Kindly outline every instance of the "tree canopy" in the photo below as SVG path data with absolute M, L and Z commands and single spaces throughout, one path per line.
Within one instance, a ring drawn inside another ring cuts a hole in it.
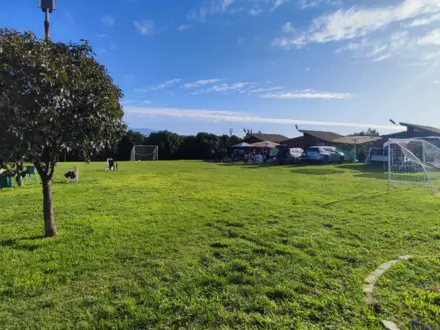
M 34 163 L 43 183 L 44 209 L 46 236 L 54 236 L 56 232 L 52 206 L 51 183 L 55 168 L 57 157 L 62 151 L 73 151 L 78 153 L 91 155 L 113 147 L 125 130 L 122 107 L 119 102 L 123 93 L 113 82 L 106 69 L 96 61 L 91 47 L 85 39 L 79 44 L 38 40 L 32 32 L 20 33 L 14 30 L 0 29 L 0 158 L 14 161 L 18 158 Z

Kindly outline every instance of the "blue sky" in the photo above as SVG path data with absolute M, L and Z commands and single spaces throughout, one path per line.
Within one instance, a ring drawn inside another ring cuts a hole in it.
M 399 129 L 391 125 L 388 119 L 440 127 L 440 0 L 181 0 L 57 0 L 57 8 L 51 16 L 51 39 L 65 41 L 78 41 L 82 38 L 89 39 L 98 57 L 124 92 L 125 119 L 130 127 L 166 129 L 183 134 L 192 134 L 203 131 L 227 135 L 231 127 L 239 136 L 244 128 L 293 136 L 299 135 L 294 124 L 304 129 L 332 130 L 344 134 L 372 127 L 384 133 Z M 36 7 L 37 0 L 0 1 L 0 25 L 20 30 L 31 29 L 42 37 L 44 14 Z

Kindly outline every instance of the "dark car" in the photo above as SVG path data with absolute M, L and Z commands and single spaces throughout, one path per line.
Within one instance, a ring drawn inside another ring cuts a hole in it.
M 305 154 L 305 159 L 310 163 L 316 162 L 321 164 L 338 163 L 343 163 L 344 159 L 344 154 L 338 151 L 334 147 L 322 146 L 315 146 L 308 148 Z
M 279 165 L 295 164 L 299 163 L 300 159 L 304 152 L 303 149 L 299 148 L 289 148 L 289 146 L 285 145 L 278 145 L 277 148 L 279 150 L 277 155 L 276 157 Z

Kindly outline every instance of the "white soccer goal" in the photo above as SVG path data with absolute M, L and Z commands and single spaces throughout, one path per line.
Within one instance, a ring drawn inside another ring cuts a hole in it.
M 422 139 L 391 139 L 384 145 L 388 151 L 388 175 L 389 189 L 394 185 L 403 184 L 409 184 L 415 186 L 427 186 L 434 192 L 440 192 L 440 149 L 434 145 Z
M 133 161 L 138 161 L 140 160 L 145 161 L 158 160 L 158 146 L 146 145 L 134 145 L 131 152 L 131 156 L 130 160 Z

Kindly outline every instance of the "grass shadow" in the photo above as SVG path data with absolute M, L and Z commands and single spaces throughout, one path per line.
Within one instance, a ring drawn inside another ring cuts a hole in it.
M 295 169 L 291 170 L 292 173 L 310 175 L 328 175 L 343 174 L 345 171 L 339 169 L 331 168 L 298 168 L 300 169 Z

